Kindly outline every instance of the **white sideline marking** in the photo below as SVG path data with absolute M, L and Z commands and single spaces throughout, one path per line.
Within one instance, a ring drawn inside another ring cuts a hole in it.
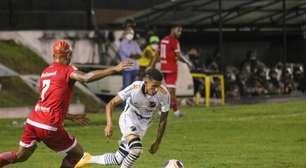
M 296 113 L 292 114 L 288 114 L 270 115 L 254 116 L 242 117 L 238 117 L 234 118 L 232 117 L 221 119 L 206 119 L 204 118 L 192 120 L 184 120 L 184 116 L 181 120 L 174 121 L 172 120 L 173 123 L 180 123 L 193 122 L 197 122 L 214 121 L 248 121 L 258 119 L 267 119 L 282 118 L 295 117 L 302 116 L 306 116 L 306 113 Z

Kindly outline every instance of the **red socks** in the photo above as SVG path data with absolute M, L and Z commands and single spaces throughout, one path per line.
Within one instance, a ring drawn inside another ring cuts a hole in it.
M 5 153 L 0 153 L 0 167 L 2 167 L 9 164 L 15 163 L 17 158 L 16 152 L 3 152 Z
M 174 95 L 172 98 L 171 96 L 171 108 L 172 108 L 174 112 L 178 110 L 178 108 L 176 98 Z

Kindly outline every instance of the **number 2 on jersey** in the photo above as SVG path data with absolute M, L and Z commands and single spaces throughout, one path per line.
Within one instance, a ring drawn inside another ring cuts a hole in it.
M 42 82 L 43 84 L 41 94 L 41 100 L 43 101 L 45 97 L 44 97 L 46 92 L 47 92 L 48 89 L 50 85 L 50 80 L 43 80 Z

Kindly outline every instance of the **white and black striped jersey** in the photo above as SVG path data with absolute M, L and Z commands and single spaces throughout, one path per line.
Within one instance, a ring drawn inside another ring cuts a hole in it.
M 155 111 L 168 112 L 170 109 L 170 95 L 167 89 L 162 85 L 158 88 L 158 92 L 154 95 L 153 96 L 145 94 L 145 88 L 144 81 L 136 81 L 118 93 L 122 100 L 126 101 L 126 105 L 125 110 L 129 108 L 132 108 L 134 112 L 141 117 L 150 119 Z

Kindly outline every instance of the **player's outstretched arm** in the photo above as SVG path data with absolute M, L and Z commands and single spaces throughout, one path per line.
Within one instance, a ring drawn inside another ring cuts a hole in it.
M 183 56 L 181 52 L 176 52 L 177 59 L 182 62 L 186 63 L 190 69 L 191 69 L 193 65 L 192 64 L 188 59 Z
M 167 122 L 168 112 L 162 112 L 161 115 L 158 129 L 157 134 L 157 136 L 155 142 L 152 144 L 150 150 L 148 151 L 152 154 L 156 153 L 158 151 L 159 147 L 160 144 L 166 128 Z
M 123 61 L 117 65 L 113 67 L 108 68 L 104 70 L 97 70 L 86 73 L 80 71 L 76 71 L 71 74 L 70 77 L 72 79 L 81 82 L 90 82 L 103 78 L 112 74 L 116 72 L 120 72 L 120 71 L 128 69 L 132 66 L 132 62 L 126 60 L 124 61 Z
M 88 125 L 89 121 L 89 120 L 86 116 L 86 114 L 77 115 L 67 114 L 66 114 L 65 118 L 66 120 L 70 120 L 80 125 L 85 126 L 83 125 Z
M 106 116 L 107 124 L 104 130 L 106 138 L 107 137 L 111 137 L 112 135 L 112 115 L 114 107 L 118 106 L 117 105 L 122 103 L 123 101 L 120 96 L 115 96 L 108 104 L 107 102 L 106 109 Z

